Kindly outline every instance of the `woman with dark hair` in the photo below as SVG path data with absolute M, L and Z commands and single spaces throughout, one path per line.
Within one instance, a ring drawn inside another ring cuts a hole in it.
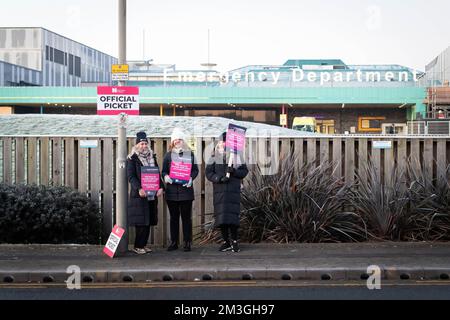
M 136 232 L 135 242 L 133 251 L 137 254 L 144 254 L 153 251 L 147 244 L 150 232 L 150 227 L 156 225 L 158 221 L 157 210 L 158 199 L 163 193 L 163 187 L 164 185 L 160 177 L 159 188 L 155 197 L 149 198 L 142 185 L 141 176 L 141 169 L 143 166 L 154 167 L 158 167 L 156 156 L 151 149 L 145 132 L 138 132 L 136 138 L 136 143 L 131 152 L 127 158 L 127 176 L 131 187 L 128 204 L 128 222 L 129 226 L 135 226 Z
M 240 210 L 241 188 L 241 181 L 245 178 L 248 173 L 247 165 L 241 161 L 240 155 L 231 153 L 227 155 L 225 149 L 226 133 L 223 133 L 215 148 L 214 154 L 210 159 L 206 168 L 206 176 L 209 181 L 213 182 L 214 207 L 215 221 L 215 226 L 220 228 L 222 234 L 223 242 L 219 250 L 223 252 L 227 251 L 240 252 L 238 241 L 238 230 L 240 223 Z M 231 167 L 229 164 L 229 157 L 232 157 Z

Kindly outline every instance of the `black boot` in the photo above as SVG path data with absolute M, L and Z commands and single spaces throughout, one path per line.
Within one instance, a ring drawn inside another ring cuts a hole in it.
M 173 251 L 178 249 L 178 245 L 177 242 L 171 242 L 171 243 L 168 248 L 167 250 L 169 251 Z
M 184 244 L 184 249 L 182 249 L 186 252 L 191 251 L 191 242 L 189 241 L 185 241 Z

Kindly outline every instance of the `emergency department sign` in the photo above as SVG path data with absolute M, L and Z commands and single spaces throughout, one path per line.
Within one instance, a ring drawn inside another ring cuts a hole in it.
M 97 89 L 97 115 L 116 115 L 121 113 L 125 113 L 129 115 L 139 115 L 139 87 L 111 86 L 98 86 Z

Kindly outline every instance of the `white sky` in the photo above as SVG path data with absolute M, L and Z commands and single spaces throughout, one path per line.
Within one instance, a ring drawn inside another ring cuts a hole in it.
M 200 69 L 200 63 L 207 62 L 207 33 L 210 28 L 210 61 L 218 64 L 218 71 L 225 71 L 251 64 L 282 64 L 288 59 L 341 59 L 348 64 L 400 64 L 423 71 L 426 64 L 450 45 L 450 1 L 446 0 L 307 0 L 128 0 L 127 60 L 143 59 L 143 29 L 146 35 L 146 59 L 153 58 L 155 63 L 175 63 L 178 69 Z M 1 15 L 0 26 L 13 27 L 43 27 L 117 57 L 117 0 L 15 0 L 0 0 Z

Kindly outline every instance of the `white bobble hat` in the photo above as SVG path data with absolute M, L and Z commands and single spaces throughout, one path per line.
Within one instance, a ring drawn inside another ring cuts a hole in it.
M 186 141 L 186 135 L 183 130 L 177 127 L 175 127 L 171 135 L 171 142 L 172 142 L 177 139 L 182 139 L 180 140 Z

